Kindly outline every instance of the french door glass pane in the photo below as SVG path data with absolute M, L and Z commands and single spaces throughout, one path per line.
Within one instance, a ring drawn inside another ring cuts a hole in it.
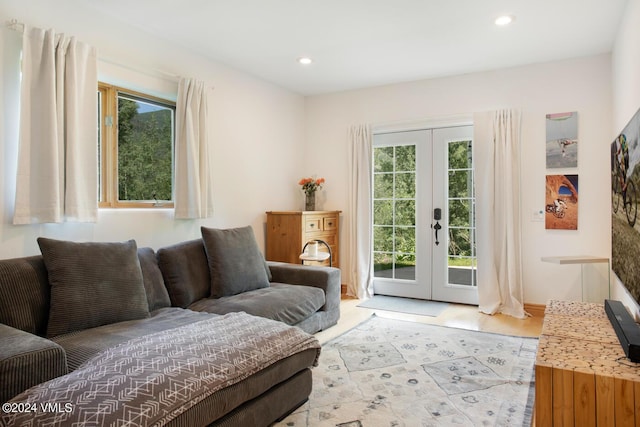
M 374 190 L 375 188 L 374 197 L 376 199 L 391 199 L 393 196 L 393 188 L 394 184 L 393 181 L 394 175 L 391 173 L 377 173 L 374 177 Z
M 404 172 L 395 174 L 395 198 L 406 198 L 415 199 L 416 192 L 415 177 L 416 176 L 415 172 Z
M 374 147 L 374 198 L 373 202 L 374 216 L 374 276 L 395 279 L 415 280 L 416 246 L 416 154 L 415 145 L 399 145 Z
M 393 252 L 393 227 L 379 226 L 374 227 L 374 251 L 378 252 L 391 253 Z
M 406 145 L 404 146 L 398 146 L 394 147 L 396 152 L 395 157 L 396 163 L 395 172 L 408 171 L 415 172 L 415 145 Z
M 378 173 L 381 172 L 394 172 L 394 147 L 379 147 L 374 150 L 374 172 Z
M 475 233 L 475 201 L 472 150 L 471 141 L 451 141 L 448 147 L 448 258 L 448 267 L 449 283 L 457 285 L 476 286 L 476 256 Z

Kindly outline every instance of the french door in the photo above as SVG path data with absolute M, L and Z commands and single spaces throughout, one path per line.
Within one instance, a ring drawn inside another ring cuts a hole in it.
M 373 229 L 374 293 L 432 300 L 477 304 L 475 236 L 475 200 L 473 176 L 472 138 L 473 126 L 453 127 L 374 134 L 373 209 Z

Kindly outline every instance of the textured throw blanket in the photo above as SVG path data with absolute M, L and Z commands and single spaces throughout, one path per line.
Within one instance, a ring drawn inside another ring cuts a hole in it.
M 1 413 L 0 424 L 9 426 L 64 425 L 137 426 L 159 426 L 165 424 L 215 392 L 240 381 L 282 359 L 307 349 L 321 348 L 316 338 L 298 329 L 278 322 L 241 313 L 232 313 L 134 339 L 100 353 L 69 374 L 36 386 L 17 396 L 5 405 L 14 405 Z

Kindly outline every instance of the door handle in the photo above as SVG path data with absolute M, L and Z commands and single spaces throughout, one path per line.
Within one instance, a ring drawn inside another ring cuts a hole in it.
M 437 223 L 431 227 L 435 230 L 435 244 L 439 246 L 438 231 L 443 228 L 442 227 L 439 223 L 438 221 L 441 220 L 442 212 L 440 208 L 435 208 L 433 212 L 433 218 L 436 222 Z
M 439 245 L 438 232 L 443 227 L 439 224 L 440 223 L 436 221 L 436 223 L 433 227 L 435 231 L 435 244 L 438 245 Z

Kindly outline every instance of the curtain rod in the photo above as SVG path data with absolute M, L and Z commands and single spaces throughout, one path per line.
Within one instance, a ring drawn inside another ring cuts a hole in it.
M 121 67 L 137 72 L 149 75 L 155 77 L 162 76 L 162 78 L 169 79 L 173 81 L 177 81 L 182 77 L 176 74 L 157 69 L 145 69 L 132 66 L 128 64 L 124 64 L 114 60 L 108 58 L 104 58 L 98 57 L 98 61 Z M 24 32 L 25 24 L 21 22 L 14 18 L 6 22 L 6 27 L 14 31 Z
M 97 61 L 107 64 L 109 64 L 126 69 L 152 77 L 155 77 L 174 82 L 178 82 L 183 76 L 155 68 L 146 68 L 138 66 L 123 63 L 119 61 L 104 57 L 99 57 Z M 207 85 L 206 87 L 212 91 L 215 87 L 211 85 Z
M 108 58 L 98 57 L 98 61 L 127 69 L 154 77 L 159 77 L 158 75 L 165 79 L 173 81 L 178 81 L 183 77 L 177 74 L 153 68 L 147 69 L 126 64 Z M 23 32 L 26 25 L 14 18 L 6 22 L 7 28 L 19 32 Z M 209 89 L 213 89 L 212 85 Z
M 20 22 L 15 19 L 12 19 L 6 22 L 7 29 L 8 28 L 12 30 L 15 31 L 23 32 L 25 27 L 25 24 Z
M 99 57 L 97 61 L 107 64 L 113 65 L 150 76 L 153 77 L 157 77 L 173 81 L 179 81 L 182 76 L 169 72 L 154 68 L 143 68 L 128 64 L 124 64 L 116 60 L 111 59 L 103 57 Z

